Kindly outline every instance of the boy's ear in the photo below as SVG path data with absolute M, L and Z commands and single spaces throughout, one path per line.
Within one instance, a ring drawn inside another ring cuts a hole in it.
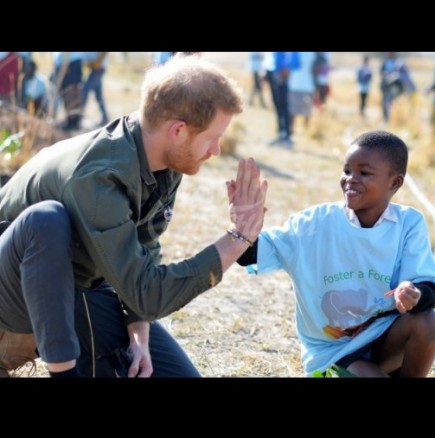
M 395 192 L 403 185 L 404 181 L 404 176 L 402 175 L 396 175 L 393 180 L 392 183 L 392 190 L 396 191 Z

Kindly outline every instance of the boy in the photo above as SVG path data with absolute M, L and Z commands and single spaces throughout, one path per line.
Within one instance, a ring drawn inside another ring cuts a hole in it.
M 388 132 L 375 131 L 363 134 L 352 143 L 346 154 L 340 182 L 345 201 L 317 205 L 290 216 L 285 225 L 262 231 L 257 241 L 238 261 L 242 266 L 249 266 L 248 270 L 261 274 L 280 269 L 286 270 L 293 280 L 296 297 L 296 320 L 304 369 L 309 376 L 316 370 L 323 372 L 334 363 L 361 377 L 386 377 L 393 373 L 402 377 L 422 377 L 428 375 L 435 356 L 435 262 L 431 251 L 427 228 L 423 215 L 413 208 L 389 202 L 403 184 L 408 160 L 407 146 L 400 138 Z M 230 198 L 234 190 L 234 181 L 228 185 Z

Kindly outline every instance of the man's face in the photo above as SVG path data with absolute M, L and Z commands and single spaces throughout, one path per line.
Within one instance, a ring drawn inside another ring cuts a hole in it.
M 167 160 L 169 167 L 184 174 L 193 175 L 197 173 L 204 162 L 214 155 L 217 156 L 220 154 L 220 147 L 219 142 L 232 119 L 232 115 L 225 114 L 219 110 L 207 129 L 198 134 L 190 134 L 188 138 L 179 147 L 168 150 Z

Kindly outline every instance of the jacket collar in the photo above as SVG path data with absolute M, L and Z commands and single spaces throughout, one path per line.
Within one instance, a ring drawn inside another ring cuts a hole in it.
M 156 185 L 156 180 L 153 174 L 150 169 L 149 163 L 145 152 L 140 123 L 139 116 L 139 111 L 133 113 L 126 117 L 126 123 L 135 143 L 137 150 L 139 160 L 140 170 L 140 174 L 141 178 L 145 184 L 149 186 Z

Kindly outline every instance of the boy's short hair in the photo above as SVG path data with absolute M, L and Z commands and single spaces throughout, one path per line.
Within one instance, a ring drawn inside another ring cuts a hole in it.
M 408 148 L 404 141 L 397 136 L 389 132 L 378 130 L 364 133 L 355 139 L 351 144 L 352 145 L 369 148 L 372 150 L 376 150 L 384 159 L 390 163 L 392 172 L 397 174 L 406 175 L 408 159 Z

